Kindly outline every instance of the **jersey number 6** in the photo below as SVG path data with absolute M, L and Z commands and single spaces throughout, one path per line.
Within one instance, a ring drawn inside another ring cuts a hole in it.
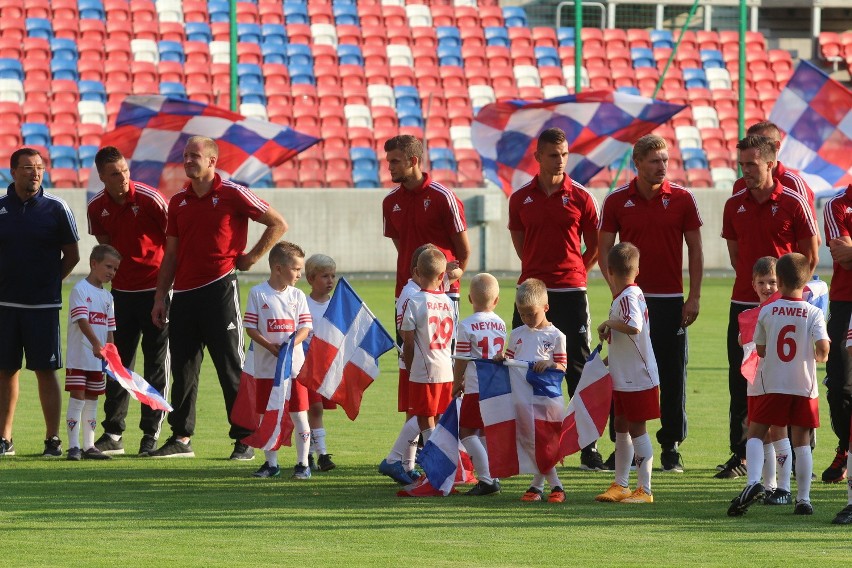
M 797 350 L 795 339 L 792 337 L 788 337 L 788 334 L 796 332 L 796 325 L 787 325 L 782 328 L 778 336 L 777 343 L 777 354 L 779 359 L 783 362 L 790 362 L 795 358 Z

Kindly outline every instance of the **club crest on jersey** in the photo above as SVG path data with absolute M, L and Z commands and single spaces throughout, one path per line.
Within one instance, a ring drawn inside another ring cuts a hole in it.
M 140 209 L 138 205 L 132 205 L 131 207 L 132 213 L 135 215 L 133 216 L 138 216 L 139 209 Z
M 549 352 L 553 350 L 554 346 L 552 342 L 548 341 L 544 341 L 543 340 L 542 345 L 545 351 Z
M 218 205 L 219 201 L 219 197 L 214 195 L 212 198 L 213 207 L 215 208 Z
M 568 206 L 569 202 L 569 198 L 567 195 L 563 195 L 562 198 L 563 207 L 564 206 Z
M 423 200 L 424 210 L 427 210 L 431 202 L 430 198 L 427 198 Z
M 771 212 L 774 217 L 777 212 L 778 210 L 778 206 L 777 204 L 773 204 L 771 207 Z
M 670 199 L 667 197 L 663 197 L 662 200 L 662 202 L 664 209 L 668 209 L 667 208 L 670 202 Z

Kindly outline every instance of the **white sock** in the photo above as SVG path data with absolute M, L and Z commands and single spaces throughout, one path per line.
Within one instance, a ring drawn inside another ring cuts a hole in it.
M 777 466 L 776 471 L 777 488 L 789 492 L 792 472 L 792 452 L 789 437 L 773 442 Z
M 764 463 L 762 470 L 762 477 L 765 488 L 769 490 L 773 490 L 777 487 L 776 474 L 776 462 L 775 449 L 773 443 L 766 443 L 763 445 Z
M 324 428 L 317 428 L 311 431 L 311 439 L 312 451 L 314 451 L 319 455 L 323 455 L 328 453 L 326 448 L 325 437 L 326 433 Z
M 643 487 L 647 493 L 651 494 L 651 478 L 653 459 L 653 447 L 649 435 L 647 433 L 637 438 L 633 438 L 633 445 L 637 466 L 637 487 Z
M 265 461 L 267 462 L 269 466 L 274 467 L 278 467 L 278 450 L 265 450 L 264 453 L 265 457 Z
M 763 469 L 763 462 L 764 456 L 762 439 L 757 438 L 749 438 L 746 443 L 746 457 L 748 477 L 748 485 L 752 485 L 760 482 L 761 476 Z
M 544 474 L 552 492 L 554 488 L 558 487 L 562 488 L 562 484 L 560 479 L 558 476 L 557 471 L 555 467 L 554 467 Z
M 434 431 L 434 428 L 426 428 L 428 429 L 421 430 L 420 434 L 422 438 L 424 447 L 428 442 L 431 435 Z
M 474 466 L 475 472 L 479 480 L 489 484 L 493 483 L 493 479 L 491 478 L 487 453 L 478 436 L 472 435 L 465 438 L 461 441 L 467 452 L 470 456 Z
M 797 501 L 810 501 L 811 476 L 813 469 L 813 461 L 810 445 L 794 448 L 797 465 L 796 470 L 797 492 Z
M 296 457 L 297 463 L 306 466 L 308 465 L 308 460 L 310 433 L 310 429 L 306 411 L 290 412 L 294 426 Z
M 615 482 L 624 487 L 628 487 L 630 470 L 634 455 L 634 445 L 629 433 L 622 433 L 616 432 L 615 451 Z
M 405 422 L 400 432 L 389 453 L 385 458 L 388 463 L 394 463 L 400 461 L 404 462 L 409 453 L 412 438 L 414 440 L 415 450 L 418 436 L 420 432 L 416 418 L 413 417 Z
M 540 492 L 543 492 L 545 479 L 545 475 L 539 473 L 535 474 L 530 487 L 536 489 Z
M 95 433 L 97 426 L 97 417 L 98 401 L 86 399 L 84 405 L 82 415 L 83 426 L 82 433 L 83 442 L 82 446 L 84 450 L 94 447 Z
M 66 415 L 66 420 L 69 448 L 80 448 L 80 443 L 79 436 L 81 428 L 82 415 L 85 403 L 85 400 L 70 398 L 68 404 Z
M 852 506 L 852 478 L 847 477 L 847 482 L 848 504 Z M 849 475 L 848 472 L 852 472 L 852 451 L 849 451 L 847 458 L 847 476 Z

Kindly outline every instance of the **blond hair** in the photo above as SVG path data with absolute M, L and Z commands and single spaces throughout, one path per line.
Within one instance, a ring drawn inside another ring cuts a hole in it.
M 324 254 L 315 254 L 308 258 L 305 264 L 305 272 L 306 278 L 311 278 L 315 275 L 323 271 L 336 271 L 336 264 L 333 258 Z
M 201 136 L 192 136 L 187 139 L 186 146 L 193 144 L 198 144 L 205 152 L 210 157 L 219 157 L 219 150 L 218 145 L 212 138 Z
M 419 257 L 424 251 L 429 250 L 439 250 L 437 246 L 431 243 L 425 243 L 414 250 L 411 261 L 410 267 L 410 271 L 413 275 L 414 270 L 417 266 Z
M 480 273 L 471 278 L 469 292 L 472 303 L 476 305 L 489 304 L 495 300 L 499 295 L 499 284 L 496 278 L 492 275 L 488 273 Z
M 529 278 L 522 283 L 517 287 L 515 302 L 518 307 L 538 307 L 546 305 L 548 302 L 547 288 L 543 281 L 535 278 Z
M 420 277 L 427 280 L 433 280 L 446 270 L 446 266 L 447 262 L 444 254 L 438 248 L 424 250 L 419 256 L 417 263 L 417 270 Z M 425 281 L 421 283 L 425 285 Z
M 642 137 L 634 144 L 632 156 L 633 161 L 635 162 L 643 160 L 651 151 L 663 150 L 667 149 L 667 145 L 665 139 L 655 134 L 649 134 Z

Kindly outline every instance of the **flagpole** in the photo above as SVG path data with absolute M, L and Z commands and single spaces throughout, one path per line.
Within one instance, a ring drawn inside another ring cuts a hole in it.
M 575 55 L 574 78 L 575 95 L 581 93 L 582 87 L 582 56 L 583 44 L 582 37 L 583 15 L 583 9 L 582 0 L 576 0 L 575 3 Z
M 230 110 L 237 113 L 238 107 L 238 58 L 237 54 L 238 32 L 236 9 L 237 0 L 230 0 L 229 22 L 230 58 Z

